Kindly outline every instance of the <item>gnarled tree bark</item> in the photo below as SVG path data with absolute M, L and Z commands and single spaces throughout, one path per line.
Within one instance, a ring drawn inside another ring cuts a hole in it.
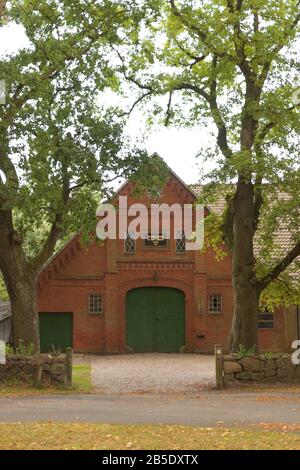
M 24 255 L 21 237 L 13 228 L 11 211 L 0 211 L 0 267 L 10 298 L 12 310 L 13 344 L 16 349 L 21 339 L 26 346 L 33 345 L 39 351 L 39 330 L 37 310 L 37 275 L 35 271 L 31 269 Z

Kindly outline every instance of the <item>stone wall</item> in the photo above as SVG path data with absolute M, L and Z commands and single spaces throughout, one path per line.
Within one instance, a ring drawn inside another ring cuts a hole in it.
M 237 354 L 223 355 L 223 382 L 225 386 L 232 385 L 236 383 L 279 381 L 300 381 L 300 365 L 293 365 L 291 358 L 291 354 L 281 354 L 274 353 L 270 354 L 256 354 L 240 358 Z
M 9 355 L 6 359 L 6 364 L 0 364 L 0 384 L 10 381 L 16 381 L 24 383 L 28 383 L 48 385 L 56 385 L 60 384 L 71 385 L 72 381 L 72 355 L 70 354 L 51 355 L 53 354 L 43 354 L 32 356 Z

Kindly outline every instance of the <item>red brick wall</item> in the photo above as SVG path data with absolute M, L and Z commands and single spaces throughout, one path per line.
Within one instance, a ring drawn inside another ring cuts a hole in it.
M 55 258 L 41 275 L 39 283 L 39 311 L 50 312 L 73 312 L 73 327 L 74 349 L 81 352 L 110 353 L 125 352 L 126 343 L 125 320 L 125 301 L 127 292 L 133 288 L 149 286 L 172 287 L 184 291 L 186 302 L 186 343 L 190 351 L 212 352 L 215 344 L 222 344 L 225 351 L 228 351 L 228 337 L 230 330 L 233 311 L 233 295 L 231 279 L 231 260 L 229 255 L 218 262 L 210 249 L 203 253 L 191 251 L 184 255 L 176 255 L 175 250 L 175 242 L 171 240 L 167 249 L 145 249 L 141 240 L 137 241 L 137 251 L 135 255 L 124 255 L 123 241 L 108 241 L 103 245 L 95 244 L 85 248 L 81 247 L 78 236 Z M 281 350 L 286 349 L 284 316 L 282 311 L 277 311 L 274 330 L 259 330 L 259 345 L 262 350 Z M 163 191 L 163 202 L 170 204 L 176 203 L 185 204 L 194 202 L 195 198 L 175 177 L 171 177 Z M 104 313 L 100 315 L 88 314 L 88 296 L 91 292 L 104 295 Z M 223 294 L 223 307 L 221 313 L 208 313 L 208 295 L 214 293 Z M 149 205 L 149 199 L 145 196 L 138 199 L 128 197 L 128 205 L 137 202 Z M 131 194 L 132 189 L 131 185 L 126 185 L 121 192 L 122 195 Z

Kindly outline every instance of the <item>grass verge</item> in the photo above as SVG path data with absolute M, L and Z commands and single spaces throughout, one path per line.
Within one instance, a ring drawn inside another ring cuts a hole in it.
M 162 425 L 112 425 L 75 423 L 69 424 L 46 422 L 48 423 L 12 424 L 0 423 L 0 449 L 53 450 L 57 449 L 64 450 L 108 450 L 123 449 L 170 450 L 192 449 L 201 450 L 207 450 L 214 449 L 219 450 L 276 449 L 283 449 L 300 450 L 300 430 L 278 430 L 224 429 Z

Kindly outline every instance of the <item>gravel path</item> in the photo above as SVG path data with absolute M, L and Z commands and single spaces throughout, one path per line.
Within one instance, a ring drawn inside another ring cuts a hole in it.
M 112 356 L 102 356 L 92 360 L 92 381 L 93 385 L 100 388 L 104 393 L 111 394 L 171 392 L 195 392 L 204 387 L 211 387 L 215 385 L 215 373 L 214 356 L 208 356 L 192 354 L 165 354 L 152 353 L 148 354 L 136 354 Z

